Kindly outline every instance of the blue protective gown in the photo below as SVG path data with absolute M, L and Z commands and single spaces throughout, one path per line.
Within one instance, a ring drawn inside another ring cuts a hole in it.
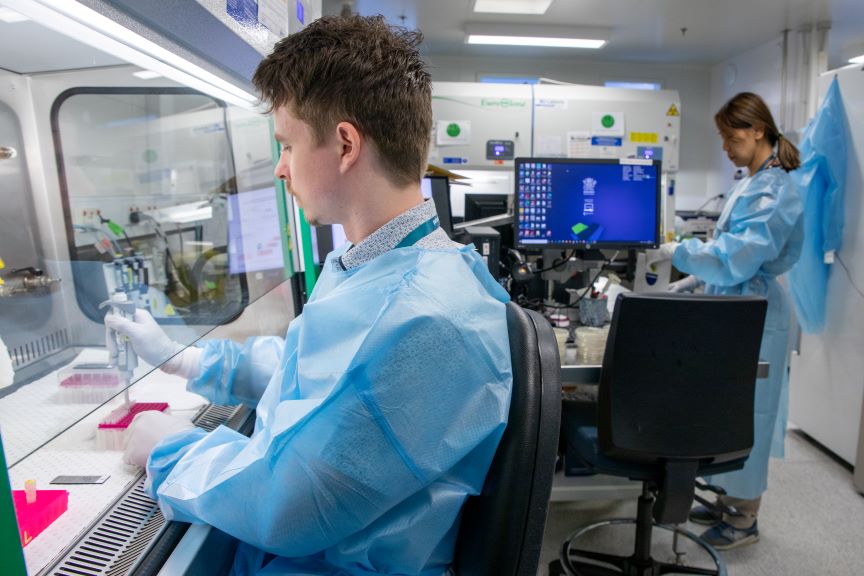
M 802 166 L 791 174 L 802 194 L 805 207 L 804 223 L 806 240 L 800 260 L 789 274 L 789 284 L 799 323 L 804 331 L 811 333 L 821 332 L 825 326 L 828 282 L 831 267 L 825 261 L 826 253 L 839 251 L 842 246 L 844 225 L 845 191 L 847 164 L 847 133 L 849 129 L 838 81 L 835 77 L 818 112 L 805 129 L 799 146 Z
M 739 182 L 732 190 L 717 225 L 713 240 L 704 243 L 696 239 L 688 239 L 678 246 L 673 256 L 673 264 L 679 271 L 694 275 L 706 284 L 707 294 L 754 295 L 767 297 L 768 307 L 759 357 L 770 363 L 769 377 L 756 382 L 754 431 L 754 446 L 743 470 L 713 476 L 710 482 L 724 488 L 731 497 L 755 499 L 766 490 L 769 455 L 782 456 L 788 408 L 787 352 L 790 309 L 784 290 L 775 278 L 791 269 L 801 254 L 803 239 L 802 201 L 798 189 L 788 174 L 780 168 L 767 168 Z
M 512 380 L 505 307 L 508 298 L 471 246 L 447 249 L 410 247 L 393 249 L 354 269 L 338 272 L 333 263 L 345 248 L 329 254 L 322 274 L 302 314 L 291 323 L 285 339 L 266 337 L 249 339 L 243 346 L 225 340 L 206 341 L 201 377 L 189 382 L 189 389 L 220 403 L 257 404 L 257 421 L 251 439 L 222 426 L 208 434 L 198 429 L 169 436 L 156 446 L 148 462 L 148 487 L 167 519 L 209 524 L 241 540 L 233 568 L 236 574 L 444 574 L 452 560 L 461 506 L 468 496 L 479 493 L 507 420 Z

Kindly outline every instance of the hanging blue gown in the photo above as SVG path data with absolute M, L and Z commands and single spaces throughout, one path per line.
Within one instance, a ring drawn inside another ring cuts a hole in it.
M 806 333 L 820 333 L 825 326 L 828 284 L 831 266 L 825 262 L 825 254 L 840 251 L 843 241 L 848 139 L 849 127 L 838 81 L 835 77 L 818 112 L 804 130 L 800 144 L 801 166 L 791 174 L 802 194 L 805 207 L 804 225 L 806 241 L 799 261 L 789 274 L 789 284 L 799 323 Z

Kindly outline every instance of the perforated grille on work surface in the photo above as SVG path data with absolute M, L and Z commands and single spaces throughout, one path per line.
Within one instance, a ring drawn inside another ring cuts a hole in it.
M 155 501 L 146 495 L 143 488 L 145 478 L 143 474 L 133 485 L 91 529 L 52 567 L 42 573 L 57 576 L 122 576 L 130 573 L 138 560 L 150 547 L 164 528 L 165 521 Z M 241 407 L 210 405 L 195 421 L 197 426 L 209 431 L 227 422 Z

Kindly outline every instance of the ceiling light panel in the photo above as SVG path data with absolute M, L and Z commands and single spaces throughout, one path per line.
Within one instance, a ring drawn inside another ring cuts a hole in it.
M 595 49 L 603 48 L 607 41 L 593 39 L 571 38 L 533 37 L 511 36 L 468 35 L 468 43 L 478 45 L 499 45 L 522 46 L 551 47 Z
M 545 13 L 551 4 L 553 0 L 475 0 L 473 10 L 476 13 L 526 14 L 540 15 Z
M 537 25 L 501 24 L 483 23 L 469 23 L 466 27 L 466 43 L 473 44 L 519 46 L 533 46 L 567 48 L 598 49 L 606 45 L 611 32 L 608 28 Z

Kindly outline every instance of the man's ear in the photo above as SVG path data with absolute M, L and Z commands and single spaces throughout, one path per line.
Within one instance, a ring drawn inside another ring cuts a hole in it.
M 352 123 L 343 121 L 337 124 L 336 129 L 336 134 L 337 142 L 340 147 L 340 170 L 343 174 L 357 163 L 366 144 L 364 139 L 356 127 Z

